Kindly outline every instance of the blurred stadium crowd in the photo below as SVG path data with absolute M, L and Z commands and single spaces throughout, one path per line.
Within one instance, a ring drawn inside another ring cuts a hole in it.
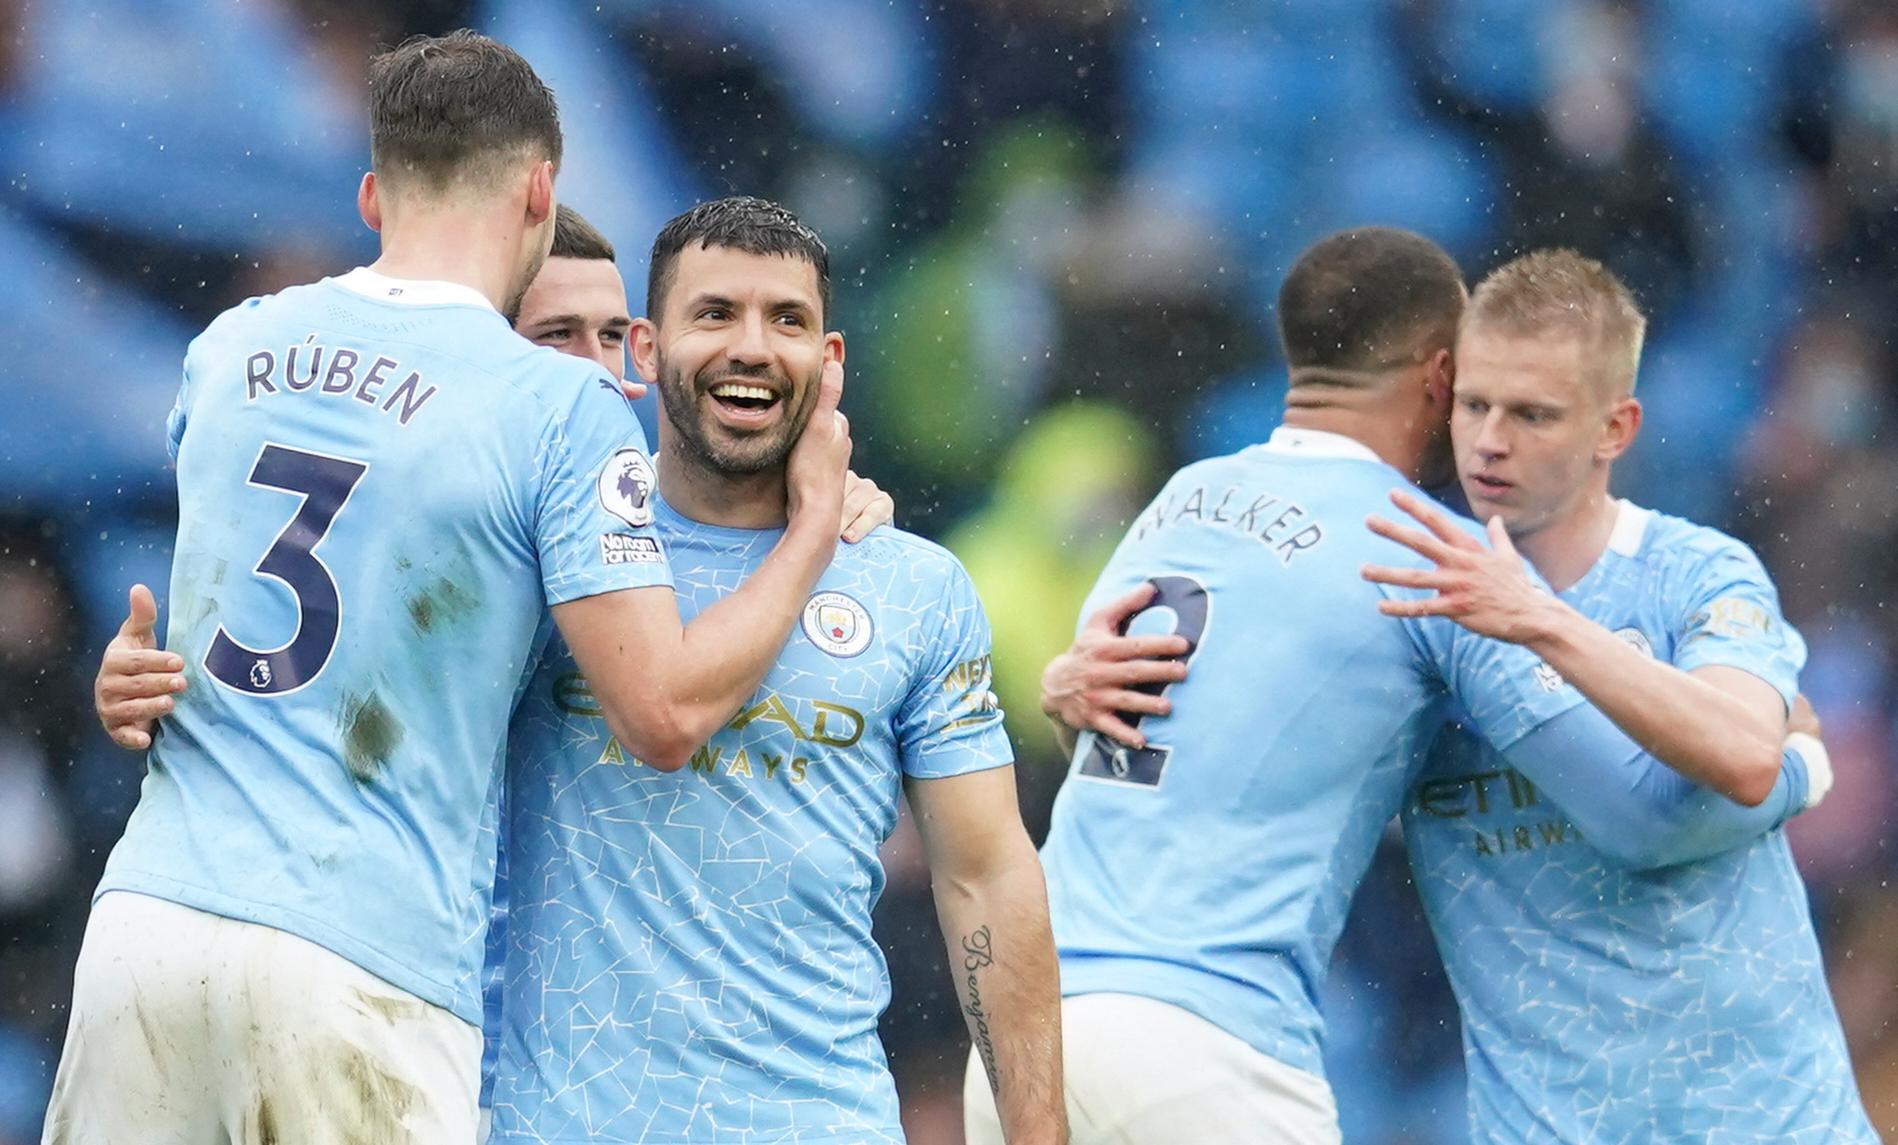
M 1039 668 L 1068 641 L 1081 599 L 1128 519 L 1173 465 L 1264 438 L 1283 397 L 1269 304 L 1285 266 L 1311 238 L 1351 223 L 1407 225 L 1445 244 L 1473 278 L 1524 248 L 1561 243 L 1605 260 L 1636 287 L 1652 321 L 1639 390 L 1649 417 L 1620 491 L 1643 504 L 1724 526 L 1759 547 L 1812 651 L 1804 685 L 1822 715 L 1840 779 L 1828 804 L 1792 825 L 1868 1105 L 1880 1127 L 1898 1126 L 1898 823 L 1898 607 L 1898 448 L 1889 432 L 1898 301 L 1898 6 L 1883 0 L 802 0 L 0 0 L 0 696 L 0 1143 L 36 1140 L 90 890 L 136 796 L 139 769 L 93 726 L 87 682 L 134 579 L 165 585 L 174 505 L 161 433 L 186 340 L 210 317 L 243 297 L 368 262 L 375 246 L 352 209 L 366 154 L 362 71 L 371 48 L 412 33 L 474 25 L 521 49 L 560 96 L 569 143 L 559 191 L 614 239 L 638 299 L 647 247 L 662 220 L 699 198 L 740 191 L 784 200 L 831 244 L 839 327 L 848 334 L 857 467 L 896 492 L 902 524 L 949 543 L 978 579 L 996 628 L 996 671 L 1021 757 L 1024 804 L 1038 838 L 1063 769 L 1036 709 Z M 1465 1139 L 1456 1017 L 1396 848 L 1387 848 L 1347 930 L 1330 990 L 1331 1060 L 1348 1142 L 1445 1145 Z M 896 987 L 885 1033 L 918 1145 L 959 1139 L 962 1032 L 913 835 L 897 834 L 879 920 Z

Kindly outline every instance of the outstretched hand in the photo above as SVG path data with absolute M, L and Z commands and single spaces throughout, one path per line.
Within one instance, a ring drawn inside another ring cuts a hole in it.
M 1078 731 L 1091 730 L 1132 748 L 1145 747 L 1146 737 L 1124 719 L 1124 714 L 1165 716 L 1170 710 L 1171 702 L 1157 692 L 1166 685 L 1186 679 L 1187 665 L 1182 659 L 1191 648 L 1186 638 L 1175 634 L 1130 636 L 1122 634 L 1129 620 L 1149 605 L 1158 588 L 1149 580 L 1091 614 L 1072 647 L 1051 661 L 1043 673 L 1041 702 L 1044 713 Z
M 1408 491 L 1393 490 L 1391 501 L 1425 528 L 1420 530 L 1373 516 L 1366 523 L 1373 533 L 1409 548 L 1436 565 L 1428 569 L 1374 565 L 1362 568 L 1363 579 L 1384 585 L 1435 591 L 1435 596 L 1410 599 L 1383 599 L 1378 606 L 1381 613 L 1395 617 L 1444 616 L 1479 634 L 1514 643 L 1526 643 L 1544 630 L 1548 610 L 1560 604 L 1532 579 L 1528 567 L 1514 547 L 1499 517 L 1492 517 L 1487 525 L 1488 547 L 1459 527 L 1445 514 Z

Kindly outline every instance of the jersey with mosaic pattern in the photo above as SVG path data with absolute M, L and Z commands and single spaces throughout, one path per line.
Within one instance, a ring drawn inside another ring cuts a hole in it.
M 1447 715 L 1447 687 L 1468 700 L 1492 738 L 1505 747 L 1582 703 L 1571 687 L 1546 679 L 1537 656 L 1436 620 L 1394 621 L 1378 611 L 1389 591 L 1361 579 L 1365 563 L 1417 565 L 1418 558 L 1365 528 L 1366 515 L 1389 510 L 1388 492 L 1409 482 L 1360 443 L 1336 435 L 1281 427 L 1268 443 L 1178 471 L 1135 523 L 1095 585 L 1088 612 L 1150 579 L 1159 593 L 1131 630 L 1176 630 L 1194 644 L 1186 680 L 1168 689 L 1172 714 L 1140 721 L 1150 746 L 1129 752 L 1084 733 L 1056 805 L 1044 855 L 1064 994 L 1131 993 L 1181 1006 L 1294 1067 L 1321 1074 L 1322 1023 L 1315 996 L 1353 895 L 1425 749 Z
M 901 1142 L 898 1104 L 876 1029 L 890 995 L 887 969 L 871 933 L 871 911 L 885 880 L 877 849 L 895 826 L 903 780 L 950 778 L 1012 762 L 989 677 L 990 630 L 967 574 L 943 548 L 886 527 L 856 545 L 840 545 L 776 664 L 746 707 L 678 772 L 661 774 L 627 755 L 609 733 L 573 661 L 556 645 L 545 658 L 514 720 L 506 834 L 509 903 L 493 1106 L 494 1142 L 817 1143 Z M 659 500 L 659 524 L 686 617 L 736 590 L 781 534 L 707 526 L 686 520 Z
M 1577 830 L 1593 807 L 1558 808 L 1545 790 L 1465 731 L 1451 729 L 1441 737 L 1405 805 L 1404 824 L 1414 875 L 1459 1000 L 1464 1025 L 1472 1136 L 1483 1145 L 1628 1145 L 1691 1141 L 1708 1145 L 1834 1145 L 1876 1142 L 1858 1097 L 1839 1022 L 1828 992 L 1805 891 L 1782 832 L 1769 821 L 1723 850 L 1679 863 L 1661 834 L 1706 816 L 1735 817 L 1737 806 L 1683 782 L 1677 827 L 1663 821 L 1652 839 L 1607 841 Z M 1804 644 L 1780 614 L 1776 591 L 1751 551 L 1715 530 L 1622 503 L 1608 549 L 1562 599 L 1635 646 L 1686 671 L 1714 664 L 1742 670 L 1770 684 L 1791 703 Z M 1693 808 L 1700 798 L 1726 807 Z
M 651 471 L 639 425 L 615 382 L 600 368 L 528 343 L 472 288 L 357 272 L 245 302 L 217 319 L 190 346 L 170 430 L 180 501 L 166 646 L 185 658 L 190 685 L 157 737 L 137 808 L 110 859 L 98 892 L 134 891 L 296 934 L 473 1023 L 481 1020 L 478 981 L 494 856 L 490 833 L 508 723 L 548 605 L 619 589 L 669 584 L 647 504 Z

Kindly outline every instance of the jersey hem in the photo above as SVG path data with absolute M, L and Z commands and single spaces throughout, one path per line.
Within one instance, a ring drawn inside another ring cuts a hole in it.
M 1790 712 L 1798 693 L 1797 679 L 1790 681 L 1772 679 L 1760 669 L 1757 656 L 1747 657 L 1739 655 L 1723 656 L 1718 648 L 1710 650 L 1710 654 L 1697 654 L 1691 645 L 1675 660 L 1673 666 L 1684 672 L 1691 672 L 1700 667 L 1724 667 L 1747 673 L 1777 691 Z
M 674 583 L 669 570 L 641 578 L 630 577 L 623 582 L 602 582 L 597 572 L 567 575 L 544 582 L 543 589 L 546 605 L 552 606 L 607 593 L 631 589 L 658 587 L 673 588 Z
M 974 751 L 964 753 L 933 753 L 923 768 L 904 768 L 901 773 L 904 777 L 922 780 L 949 779 L 1014 765 L 1013 755 L 997 758 L 993 755 Z M 962 760 L 952 760 L 947 770 L 936 762 L 942 755 L 962 755 Z
M 267 906 L 155 874 L 118 871 L 102 881 L 91 899 L 95 905 L 107 893 L 124 892 L 143 894 L 238 921 L 264 926 L 313 942 L 395 987 L 445 1011 L 479 1029 L 483 1023 L 479 997 L 465 997 L 453 987 L 404 967 L 388 955 L 339 931 L 321 920 L 278 906 Z

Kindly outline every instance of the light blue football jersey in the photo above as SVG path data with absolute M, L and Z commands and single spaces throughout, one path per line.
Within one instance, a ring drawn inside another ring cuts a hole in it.
M 1690 1141 L 1705 1145 L 1838 1145 L 1878 1141 L 1862 1109 L 1811 923 L 1806 893 L 1781 830 L 1753 833 L 1726 852 L 1650 870 L 1613 860 L 1574 826 L 1589 808 L 1565 814 L 1531 781 L 1465 732 L 1448 730 L 1406 802 L 1403 821 L 1414 875 L 1459 1001 L 1464 1027 L 1472 1133 L 1478 1143 L 1624 1145 Z M 1748 671 L 1793 699 L 1805 646 L 1780 615 L 1776 591 L 1746 546 L 1714 530 L 1623 503 L 1608 549 L 1562 598 L 1637 647 L 1684 670 L 1718 664 Z
M 1134 524 L 1097 582 L 1086 612 L 1150 579 L 1161 594 L 1132 630 L 1158 622 L 1194 643 L 1189 679 L 1171 688 L 1172 714 L 1140 723 L 1152 743 L 1139 751 L 1116 750 L 1090 733 L 1082 736 L 1043 851 L 1064 993 L 1129 992 L 1181 1006 L 1299 1069 L 1322 1074 L 1317 990 L 1356 888 L 1422 754 L 1447 714 L 1447 686 L 1468 700 L 1488 734 L 1504 747 L 1582 701 L 1524 649 L 1476 637 L 1445 621 L 1396 621 L 1377 612 L 1385 590 L 1360 578 L 1364 563 L 1417 565 L 1418 558 L 1365 528 L 1367 514 L 1392 512 L 1387 493 L 1407 484 L 1400 473 L 1348 438 L 1281 427 L 1267 443 L 1178 471 Z
M 651 465 L 630 407 L 604 370 L 524 341 L 477 292 L 453 284 L 404 281 L 363 270 L 245 303 L 221 316 L 190 347 L 171 428 L 180 500 L 167 645 L 185 658 L 190 685 L 154 746 L 139 802 L 98 891 L 136 891 L 299 935 L 472 1022 L 480 1021 L 478 980 L 494 857 L 491 830 L 508 718 L 527 673 L 545 606 L 613 590 L 671 583 L 650 519 Z
M 877 850 L 895 825 L 902 780 L 948 778 L 1012 762 L 990 681 L 990 630 L 967 573 L 943 548 L 887 527 L 836 552 L 781 656 L 750 703 L 677 773 L 659 773 L 628 756 L 610 735 L 574 663 L 556 645 L 543 660 L 513 724 L 507 834 L 509 904 L 501 1043 L 492 1099 L 496 1142 L 795 1143 L 901 1142 L 898 1104 L 876 1029 L 889 997 L 888 971 L 871 933 L 871 911 L 885 881 Z M 725 529 L 689 522 L 659 501 L 659 525 L 687 617 L 734 591 L 776 543 L 779 532 Z

